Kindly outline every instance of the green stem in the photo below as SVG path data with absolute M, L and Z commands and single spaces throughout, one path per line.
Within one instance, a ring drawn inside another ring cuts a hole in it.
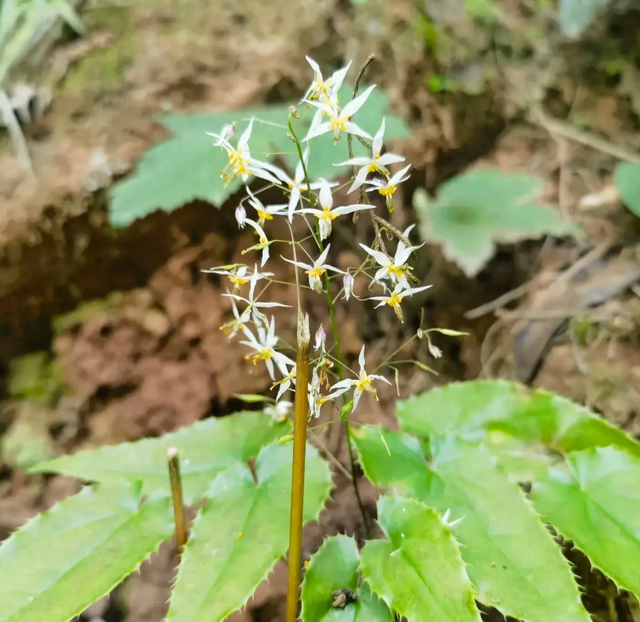
M 298 315 L 297 339 L 296 382 L 294 414 L 293 453 L 291 500 L 288 570 L 288 585 L 286 611 L 286 622 L 293 622 L 297 620 L 301 586 L 302 542 L 304 496 L 305 466 L 308 415 L 309 349 L 310 340 L 308 315 L 303 315 L 299 308 Z
M 355 459 L 352 443 L 351 431 L 348 418 L 344 418 L 343 423 L 347 440 L 348 450 L 353 488 L 362 517 L 364 525 L 366 537 L 370 539 L 370 531 L 365 509 L 360 493 L 357 482 Z M 324 275 L 325 281 L 325 289 L 329 308 L 335 347 L 336 357 L 340 362 L 338 366 L 338 375 L 340 380 L 344 379 L 343 367 L 340 342 L 333 298 L 330 287 L 329 275 L 326 271 Z M 292 124 L 293 116 L 289 115 L 288 125 L 290 133 L 295 142 L 300 162 L 302 166 L 310 202 L 313 208 L 316 208 L 317 203 L 313 194 L 306 164 L 300 142 L 294 129 Z M 321 251 L 323 250 L 323 245 L 319 233 L 319 223 L 315 222 L 318 236 L 317 241 Z

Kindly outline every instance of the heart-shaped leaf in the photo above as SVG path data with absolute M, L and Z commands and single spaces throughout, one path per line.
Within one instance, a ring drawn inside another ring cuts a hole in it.
M 96 488 L 86 487 L 78 494 L 67 499 L 30 521 L 0 545 L 0 622 L 67 622 L 110 591 L 141 564 L 174 531 L 170 502 L 167 498 L 149 500 L 140 507 L 140 486 L 122 482 L 117 485 L 107 485 Z
M 195 520 L 189 540 L 186 546 L 171 599 L 167 622 L 191 622 L 195 620 L 219 622 L 244 605 L 257 587 L 267 576 L 277 560 L 286 553 L 288 546 L 291 482 L 292 444 L 265 446 L 256 460 L 254 472 L 246 465 L 233 466 L 218 475 L 207 493 L 208 500 Z M 306 523 L 317 518 L 329 494 L 331 486 L 331 474 L 328 465 L 311 446 L 307 446 L 304 518 Z

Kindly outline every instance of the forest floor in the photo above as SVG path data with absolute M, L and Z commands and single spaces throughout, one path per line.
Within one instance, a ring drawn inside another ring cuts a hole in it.
M 0 379 L 5 387 L 0 408 L 0 539 L 28 518 L 77 489 L 77 482 L 61 477 L 26 476 L 21 465 L 65 451 L 159 435 L 208 416 L 221 416 L 245 407 L 235 394 L 267 393 L 271 381 L 259 368 L 247 369 L 243 348 L 222 338 L 219 329 L 232 312 L 219 281 L 199 270 L 239 260 L 251 234 L 239 231 L 233 218 L 234 197 L 220 210 L 197 200 L 169 214 L 159 211 L 115 234 L 108 224 L 109 190 L 113 182 L 131 173 L 142 154 L 168 134 L 156 119 L 167 111 L 184 113 L 235 110 L 256 103 L 288 101 L 303 92 L 310 78 L 305 54 L 330 67 L 352 58 L 356 66 L 373 52 L 378 57 L 368 77 L 390 96 L 392 111 L 410 123 L 413 137 L 394 145 L 416 167 L 392 222 L 400 229 L 415 221 L 410 200 L 415 189 L 424 185 L 430 192 L 461 171 L 489 166 L 536 175 L 544 181 L 544 196 L 586 232 L 579 240 L 544 239 L 503 247 L 474 280 L 446 260 L 438 246 L 429 244 L 421 278 L 434 285 L 424 306 L 411 309 L 403 326 L 390 315 L 337 307 L 343 354 L 353 362 L 364 342 L 373 363 L 382 361 L 416 330 L 423 315 L 427 324 L 470 333 L 463 340 L 435 339 L 445 356 L 433 361 L 424 342 L 414 342 L 406 356 L 430 361 L 438 376 L 412 366 L 404 369 L 397 386 L 402 397 L 457 379 L 503 377 L 550 389 L 585 404 L 632 433 L 640 435 L 640 393 L 634 389 L 640 376 L 640 253 L 636 247 L 639 224 L 612 192 L 612 170 L 619 159 L 631 159 L 640 146 L 638 50 L 629 55 L 629 41 L 640 25 L 640 12 L 610 19 L 584 41 L 568 42 L 552 25 L 553 14 L 524 0 L 495 2 L 500 14 L 482 27 L 453 1 L 442 3 L 442 14 L 427 17 L 413 0 L 372 0 L 358 5 L 336 0 L 300 0 L 293 11 L 289 2 L 141 1 L 132 6 L 92 5 L 82 13 L 88 29 L 86 37 L 61 39 L 40 79 L 53 96 L 45 111 L 24 126 L 33 174 L 19 164 L 8 135 L 0 134 L 0 195 L 4 216 L 0 222 Z M 82 615 L 111 621 L 154 622 L 162 619 L 175 560 L 167 545 L 117 592 Z M 309 548 L 330 532 L 361 533 L 360 519 L 349 483 L 343 478 L 320 522 L 308 531 Z M 237 620 L 279 621 L 286 587 L 283 562 Z M 362 400 L 360 420 L 393 425 L 396 386 L 380 391 L 380 401 Z M 360 264 L 351 243 L 337 244 L 338 267 Z M 426 84 L 432 75 L 455 77 L 457 88 L 429 90 Z M 289 309 L 275 314 L 284 335 L 293 335 L 295 318 Z M 346 461 L 344 444 L 336 434 L 325 438 L 340 461 Z M 282 280 L 292 280 L 290 265 L 275 262 L 269 267 Z M 274 294 L 280 302 L 295 304 L 294 289 L 281 286 Z M 327 311 L 311 296 L 307 302 L 314 320 L 322 321 Z M 375 491 L 365 489 L 365 506 L 374 513 Z

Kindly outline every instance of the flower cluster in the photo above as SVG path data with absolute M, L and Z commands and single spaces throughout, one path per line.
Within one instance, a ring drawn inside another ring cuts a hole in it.
M 306 273 L 309 289 L 326 294 L 332 305 L 331 284 L 336 277 L 341 280 L 343 300 L 358 297 L 353 293 L 356 279 L 369 278 L 369 287 L 382 288 L 381 294 L 363 299 L 377 302 L 376 308 L 387 305 L 393 308 L 399 319 L 403 321 L 402 302 L 406 298 L 428 289 L 429 285 L 419 286 L 408 260 L 421 245 L 412 245 L 409 240 L 413 225 L 397 235 L 397 246 L 393 255 L 388 254 L 378 232 L 372 246 L 360 244 L 363 251 L 363 263 L 355 272 L 343 271 L 329 263 L 330 242 L 335 221 L 358 212 L 372 213 L 377 208 L 368 201 L 368 193 L 376 192 L 384 199 L 389 212 L 393 211 L 394 195 L 401 184 L 409 178 L 410 164 L 393 173 L 388 167 L 405 162 L 402 156 L 384 151 L 385 118 L 373 137 L 354 121 L 354 116 L 366 103 L 376 85 L 371 86 L 342 106 L 339 93 L 351 64 L 325 78 L 315 60 L 306 58 L 314 72 L 313 80 L 301 102 L 312 114 L 306 136 L 300 141 L 293 132 L 291 121 L 299 117 L 294 108 L 289 125 L 300 158 L 292 178 L 283 168 L 255 158 L 250 151 L 251 134 L 256 120 L 252 120 L 234 145 L 235 125 L 227 125 L 218 133 L 208 133 L 227 154 L 229 162 L 220 175 L 226 183 L 239 177 L 246 183 L 251 176 L 263 179 L 283 192 L 285 200 L 278 204 L 264 205 L 258 194 L 246 187 L 247 195 L 236 208 L 235 217 L 240 228 L 251 227 L 257 236 L 257 242 L 242 251 L 242 255 L 255 251 L 260 251 L 260 267 L 237 264 L 208 270 L 228 278 L 232 288 L 225 295 L 230 297 L 234 319 L 220 328 L 231 338 L 242 334 L 241 343 L 252 349 L 246 358 L 254 364 L 263 361 L 278 391 L 272 415 L 280 420 L 291 405 L 285 398 L 296 381 L 296 362 L 284 353 L 285 345 L 277 335 L 274 317 L 265 315 L 264 310 L 287 305 L 260 300 L 274 273 L 262 271 L 271 256 L 270 247 L 278 242 L 269 238 L 265 230 L 274 219 L 283 218 L 291 224 L 298 218 L 306 220 L 315 245 L 311 252 L 300 242 L 295 242 L 297 251 L 292 258 L 282 258 Z M 317 353 L 309 387 L 310 416 L 318 416 L 322 405 L 341 396 L 354 409 L 365 391 L 377 398 L 374 381 L 390 382 L 383 376 L 367 372 L 364 345 L 359 356 L 359 371 L 355 378 L 335 380 L 335 364 L 344 369 L 343 362 L 334 358 L 326 346 L 327 334 L 321 325 L 316 332 L 314 349 Z M 346 195 L 359 190 L 360 202 L 334 206 L 334 190 L 339 184 L 326 179 L 309 180 L 308 163 L 314 138 L 332 132 L 334 144 L 345 134 L 352 135 L 369 149 L 370 155 L 351 158 L 334 166 L 353 166 L 353 179 Z M 257 284 L 261 281 L 265 284 L 257 293 Z M 307 255 L 299 261 L 300 252 Z

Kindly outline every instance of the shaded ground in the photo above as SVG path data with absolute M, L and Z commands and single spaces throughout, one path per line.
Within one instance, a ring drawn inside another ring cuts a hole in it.
M 524 170 L 545 179 L 545 198 L 583 226 L 587 236 L 576 243 L 549 240 L 504 248 L 473 282 L 444 260 L 438 247 L 428 247 L 419 275 L 434 285 L 427 298 L 407 311 L 407 325 L 400 327 L 391 313 L 373 315 L 365 306 L 336 308 L 345 356 L 353 361 L 364 342 L 373 361 L 383 361 L 417 326 L 423 308 L 427 324 L 469 331 L 465 341 L 436 340 L 445 357 L 434 362 L 423 343 L 406 352 L 442 372 L 437 379 L 418 368 L 407 368 L 399 378 L 403 397 L 452 378 L 513 377 L 551 389 L 590 405 L 635 434 L 639 431 L 640 396 L 632 389 L 640 373 L 636 240 L 639 225 L 615 200 L 606 200 L 614 164 L 640 144 L 636 107 L 637 52 L 629 40 L 640 24 L 638 11 L 602 20 L 584 41 L 572 43 L 558 35 L 552 11 L 534 3 L 502 1 L 500 18 L 469 17 L 455 1 L 424 9 L 409 0 L 371 1 L 359 7 L 329 0 L 283 3 L 168 1 L 87 9 L 88 38 L 64 41 L 38 76 L 53 89 L 53 101 L 44 115 L 25 128 L 37 182 L 18 166 L 7 136 L 2 136 L 0 192 L 4 217 L 0 223 L 0 361 L 6 384 L 0 417 L 5 452 L 0 467 L 0 538 L 33 514 L 74 491 L 77 484 L 65 478 L 26 477 L 16 463 L 26 464 L 50 453 L 162 434 L 204 417 L 225 415 L 241 407 L 233 393 L 265 393 L 271 384 L 263 369 L 246 364 L 243 348 L 223 340 L 218 328 L 232 316 L 219 279 L 201 274 L 200 269 L 239 260 L 251 234 L 238 231 L 232 216 L 233 199 L 220 212 L 198 201 L 169 214 L 157 212 L 117 235 L 107 226 L 108 189 L 113 180 L 130 172 L 138 157 L 166 134 L 153 120 L 163 111 L 195 112 L 233 109 L 257 102 L 286 100 L 302 92 L 308 80 L 307 53 L 328 66 L 352 57 L 357 65 L 373 51 L 380 57 L 370 76 L 390 94 L 394 111 L 412 123 L 413 138 L 399 146 L 416 168 L 392 223 L 401 228 L 412 222 L 411 193 L 422 182 L 430 189 L 469 166 L 499 166 L 503 171 Z M 117 593 L 89 613 L 107 620 L 154 621 L 161 619 L 174 561 L 168 545 Z M 309 527 L 310 549 L 325 535 L 339 531 L 361 534 L 362 526 L 348 482 L 343 478 L 319 524 Z M 239 620 L 279 620 L 285 588 L 282 562 Z M 362 401 L 361 418 L 391 425 L 396 387 L 388 387 L 375 401 Z M 339 237 L 334 261 L 342 268 L 360 263 L 352 242 Z M 289 309 L 275 313 L 282 337 L 293 340 L 293 317 Z M 306 302 L 315 321 L 327 321 L 321 301 L 311 295 Z M 426 87 L 433 74 L 453 80 L 457 87 L 443 90 Z M 325 439 L 339 460 L 345 461 L 343 444 L 335 432 Z M 272 290 L 280 303 L 295 304 L 293 288 Z M 270 267 L 283 280 L 292 280 L 288 264 L 275 262 Z M 569 316 L 556 303 L 576 299 Z M 602 306 L 592 311 L 592 291 L 600 292 Z M 562 278 L 584 255 L 583 270 Z M 510 300 L 493 300 L 526 283 Z M 363 493 L 373 515 L 375 492 Z M 17 358 L 32 351 L 45 351 L 39 359 Z

